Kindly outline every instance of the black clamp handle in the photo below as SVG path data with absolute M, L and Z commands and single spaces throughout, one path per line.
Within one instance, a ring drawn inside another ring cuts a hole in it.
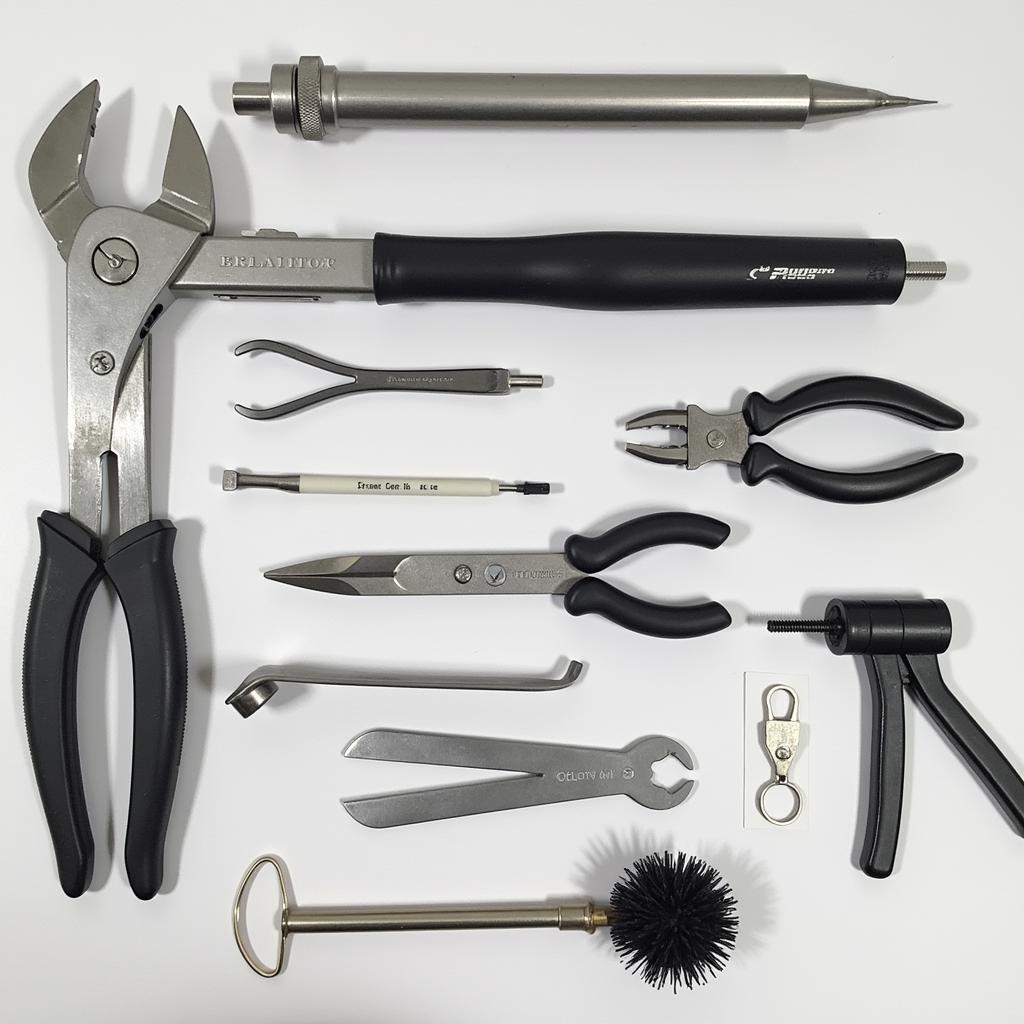
M 565 608 L 572 615 L 596 613 L 623 627 L 645 635 L 667 638 L 687 638 L 705 635 L 727 628 L 732 622 L 729 612 L 717 601 L 681 606 L 653 603 L 626 594 L 600 579 L 588 576 L 573 584 L 565 595 Z M 596 573 L 639 551 L 668 544 L 690 544 L 712 549 L 719 547 L 730 535 L 729 525 L 709 517 L 690 513 L 670 512 L 643 516 L 619 525 L 596 537 L 573 535 L 567 539 L 564 549 L 567 560 L 583 573 Z
M 86 810 L 77 735 L 76 684 L 81 633 L 89 603 L 104 572 L 111 578 L 124 609 L 131 642 L 134 676 L 133 758 L 125 859 L 130 886 L 140 899 L 151 899 L 162 883 L 164 842 L 183 740 L 186 693 L 186 662 L 184 626 L 172 560 L 175 527 L 165 520 L 144 523 L 112 542 L 106 560 L 101 560 L 99 539 L 66 515 L 46 510 L 39 518 L 41 553 L 29 611 L 24 660 L 23 690 L 27 733 L 36 778 L 55 853 L 60 884 L 69 897 L 81 896 L 90 883 L 95 849 Z
M 1024 834 L 1024 782 L 1005 756 L 949 689 L 942 678 L 936 654 L 873 655 L 870 659 L 874 684 L 871 762 L 867 825 L 860 861 L 862 870 L 871 877 L 884 878 L 891 874 L 894 868 L 900 827 L 904 782 L 905 743 L 903 686 L 912 686 L 922 705 L 1000 808 L 1018 833 Z
M 842 376 L 814 382 L 774 401 L 755 391 L 748 396 L 741 411 L 753 435 L 763 436 L 782 423 L 805 414 L 839 408 L 860 408 L 886 413 L 933 430 L 953 430 L 963 426 L 963 415 L 950 406 L 909 386 L 883 378 L 864 376 Z M 748 485 L 756 485 L 767 479 L 775 479 L 796 490 L 822 499 L 845 503 L 867 503 L 885 501 L 909 495 L 943 480 L 959 471 L 964 464 L 960 454 L 933 454 L 913 463 L 892 469 L 857 473 L 832 471 L 807 466 L 783 456 L 766 444 L 757 442 L 750 445 L 740 464 L 742 478 Z

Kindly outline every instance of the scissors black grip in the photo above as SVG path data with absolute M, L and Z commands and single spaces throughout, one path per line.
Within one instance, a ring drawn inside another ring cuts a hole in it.
M 687 638 L 705 635 L 728 627 L 731 623 L 730 613 L 718 602 L 706 602 L 695 605 L 667 605 L 650 602 L 626 594 L 601 579 L 587 576 L 573 584 L 565 595 L 565 608 L 572 615 L 596 613 L 628 629 L 645 635 L 668 638 Z M 567 561 L 584 573 L 596 573 L 637 552 L 667 544 L 690 544 L 712 549 L 720 546 L 729 536 L 730 526 L 709 517 L 690 513 L 669 512 L 647 515 L 619 525 L 596 537 L 573 535 L 567 539 L 564 550 Z

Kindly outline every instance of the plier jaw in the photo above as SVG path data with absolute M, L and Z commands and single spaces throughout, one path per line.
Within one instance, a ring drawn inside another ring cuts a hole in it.
M 742 413 L 719 415 L 709 414 L 697 405 L 688 405 L 685 410 L 675 409 L 661 410 L 640 415 L 629 420 L 626 425 L 627 430 L 650 428 L 677 429 L 685 433 L 687 443 L 683 445 L 654 445 L 627 443 L 625 449 L 627 453 L 658 464 L 681 465 L 692 471 L 709 462 L 740 464 L 749 447 L 749 427 Z
M 90 885 L 94 847 L 85 800 L 78 746 L 76 710 L 78 652 L 88 605 L 101 578 L 109 579 L 121 600 L 131 641 L 134 682 L 133 747 L 125 861 L 129 884 L 140 899 L 150 899 L 162 885 L 164 844 L 183 741 L 187 679 L 184 624 L 173 565 L 174 525 L 151 517 L 149 446 L 149 353 L 152 325 L 173 299 L 172 281 L 213 224 L 213 186 L 203 146 L 187 114 L 177 109 L 159 198 L 144 211 L 95 204 L 85 176 L 85 163 L 96 120 L 99 87 L 95 80 L 78 92 L 51 121 L 33 152 L 29 168 L 30 189 L 37 209 L 67 266 L 67 338 L 70 513 L 46 511 L 39 518 L 41 554 L 29 610 L 23 673 L 25 719 L 33 765 L 64 891 L 75 898 Z M 100 537 L 103 482 L 101 460 L 107 452 L 117 455 L 118 535 L 103 549 Z

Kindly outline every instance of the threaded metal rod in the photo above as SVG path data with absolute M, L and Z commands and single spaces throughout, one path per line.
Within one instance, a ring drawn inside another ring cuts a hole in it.
M 772 633 L 801 633 L 820 634 L 833 633 L 841 629 L 841 623 L 837 620 L 833 621 L 819 620 L 805 620 L 797 619 L 791 620 L 777 619 L 767 621 L 767 630 Z
M 947 264 L 943 261 L 907 261 L 905 275 L 906 280 L 944 280 L 947 274 Z

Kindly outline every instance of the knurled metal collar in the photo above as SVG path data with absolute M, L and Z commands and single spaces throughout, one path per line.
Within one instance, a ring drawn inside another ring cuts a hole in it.
M 321 105 L 321 73 L 324 61 L 318 56 L 302 56 L 297 63 L 295 87 L 299 130 L 303 139 L 317 141 L 324 140 L 324 128 Z

